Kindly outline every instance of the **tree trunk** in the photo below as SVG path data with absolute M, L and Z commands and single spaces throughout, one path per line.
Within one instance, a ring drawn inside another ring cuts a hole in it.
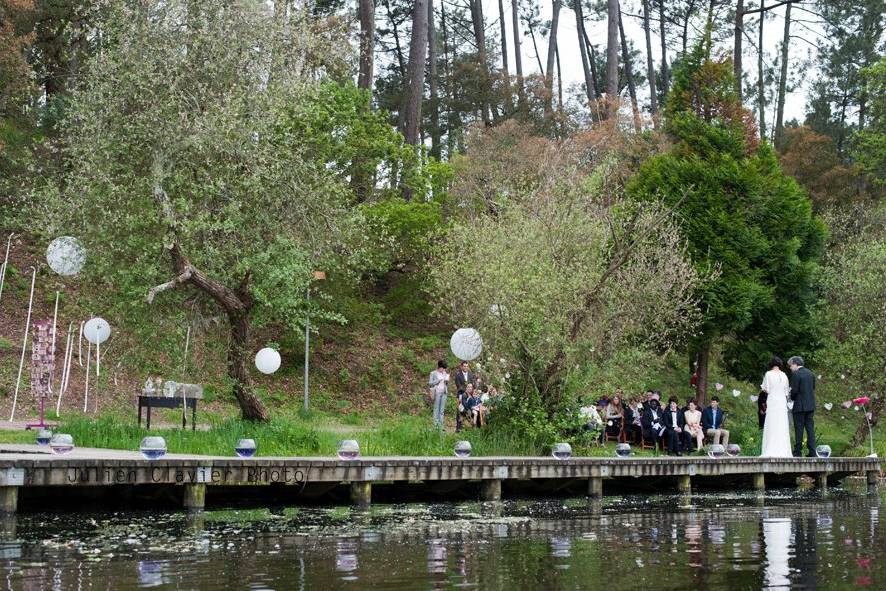
M 535 55 L 538 65 L 541 76 L 545 78 L 545 70 L 541 60 L 535 35 L 534 34 L 534 27 L 531 21 L 527 23 L 532 41 Z
M 253 421 L 268 421 L 270 417 L 267 410 L 259 398 L 255 395 L 247 363 L 251 353 L 249 342 L 249 331 L 250 325 L 248 311 L 239 311 L 229 312 L 228 316 L 231 330 L 230 343 L 228 355 L 228 373 L 233 382 L 233 392 L 238 401 L 243 419 Z
M 430 134 L 431 138 L 431 146 L 430 155 L 439 160 L 441 155 L 441 132 L 439 122 L 439 106 L 438 83 L 437 60 L 437 39 L 435 26 L 434 5 L 433 0 L 428 0 L 428 53 L 430 101 L 429 100 L 431 124 Z
M 656 75 L 652 51 L 649 11 L 649 0 L 643 0 L 643 24 L 645 36 L 647 64 L 647 76 L 649 81 L 650 93 L 650 110 L 655 130 L 659 127 L 656 86 Z
M 400 129 L 407 143 L 414 146 L 418 145 L 425 74 L 425 63 L 428 44 L 427 38 L 428 30 L 428 0 L 415 0 L 411 38 L 407 86 L 404 93 L 400 114 Z M 408 200 L 411 198 L 411 190 L 405 186 L 403 190 L 404 198 Z
M 482 85 L 483 97 L 481 102 L 482 120 L 486 126 L 491 126 L 492 120 L 490 113 L 489 97 L 491 96 L 485 39 L 485 27 L 482 9 L 482 0 L 470 0 L 470 4 L 473 29 L 478 52 L 478 63 L 482 81 Z
M 625 74 L 630 97 L 635 131 L 640 134 L 642 127 L 637 98 L 635 85 L 633 77 L 631 57 L 629 52 L 621 15 L 619 7 L 618 21 L 619 33 L 621 42 L 622 56 Z
M 521 49 L 519 20 L 518 1 L 512 0 L 512 21 L 515 61 L 517 80 L 518 106 L 521 113 L 525 112 L 525 96 Z
M 710 341 L 706 341 L 699 348 L 697 356 L 697 368 L 696 397 L 698 405 L 701 407 L 707 406 L 707 388 L 709 364 L 710 352 L 711 345 Z
M 508 60 L 507 31 L 507 23 L 505 15 L 503 0 L 498 1 L 501 42 L 502 72 L 505 96 L 505 104 L 508 114 L 513 113 L 513 99 L 510 86 L 510 78 Z
M 374 59 L 374 35 L 375 33 L 374 0 L 360 0 L 359 8 L 360 26 L 360 56 L 358 82 L 359 88 L 371 91 L 373 79 Z
M 790 32 L 792 4 L 786 4 L 785 21 L 783 41 L 781 55 L 781 68 L 778 93 L 775 134 L 774 140 L 776 148 L 781 147 L 784 128 L 783 119 L 786 96 L 786 86 L 788 70 Z
M 743 64 L 742 60 L 743 46 L 743 36 L 744 0 L 737 0 L 736 12 L 734 30 L 733 65 L 735 81 L 735 90 L 741 102 L 743 94 L 742 82 L 743 78 Z
M 760 15 L 758 35 L 758 101 L 759 123 L 759 133 L 761 141 L 764 141 L 766 137 L 765 116 L 765 89 L 764 74 L 763 51 L 765 12 L 765 0 L 760 0 Z
M 607 0 L 608 22 L 607 51 L 607 111 L 608 117 L 617 123 L 617 115 L 619 104 L 619 86 L 618 63 L 619 41 L 619 29 L 618 25 L 619 17 L 619 0 Z
M 659 0 L 660 43 L 661 47 L 661 67 L 662 71 L 661 88 L 664 97 L 667 95 L 669 88 L 669 74 L 667 58 L 666 33 L 665 17 L 664 0 Z
M 440 8 L 441 12 L 441 23 L 443 42 L 444 59 L 443 63 L 445 86 L 444 91 L 449 100 L 446 101 L 446 131 L 447 155 L 450 156 L 454 151 L 454 136 L 452 131 L 457 125 L 457 118 L 452 107 L 453 100 L 452 79 L 450 68 L 452 61 L 450 58 L 450 52 L 449 35 L 447 27 L 446 8 L 445 2 L 441 2 Z
M 557 110 L 560 117 L 561 124 L 563 120 L 563 84 L 559 50 L 557 47 L 556 54 L 557 80 L 558 104 Z
M 546 90 L 545 105 L 546 116 L 550 117 L 553 113 L 553 99 L 554 87 L 553 83 L 555 63 L 557 50 L 557 36 L 559 20 L 559 14 L 562 2 L 559 0 L 554 0 L 552 10 L 552 18 L 548 41 L 548 48 L 545 81 Z
M 253 305 L 253 300 L 248 289 L 250 277 L 248 272 L 236 290 L 227 287 L 193 266 L 176 240 L 170 249 L 173 267 L 178 277 L 169 283 L 149 290 L 148 300 L 149 304 L 156 293 L 183 283 L 189 283 L 213 299 L 225 312 L 229 320 L 231 331 L 231 337 L 228 356 L 228 373 L 233 382 L 233 392 L 240 406 L 243 419 L 257 421 L 269 421 L 269 413 L 254 392 L 247 364 L 251 351 L 249 340 L 249 314 Z M 161 201 L 169 199 L 158 184 Z
M 589 103 L 593 102 L 595 98 L 595 84 L 592 78 L 587 47 L 585 43 L 585 39 L 584 20 L 581 0 L 576 0 L 574 8 L 576 19 L 578 40 L 586 89 L 586 93 Z

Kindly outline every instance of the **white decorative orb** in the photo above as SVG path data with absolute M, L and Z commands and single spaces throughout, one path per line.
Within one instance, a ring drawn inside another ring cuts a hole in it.
M 83 335 L 90 343 L 95 344 L 103 343 L 109 338 L 111 331 L 109 323 L 101 317 L 95 317 L 86 322 L 83 329 Z
M 262 373 L 267 374 L 272 374 L 278 370 L 281 364 L 281 356 L 277 351 L 270 347 L 266 347 L 257 352 L 255 359 L 256 368 Z
M 70 236 L 63 236 L 53 240 L 47 248 L 46 259 L 51 269 L 60 275 L 65 276 L 70 276 L 75 275 L 81 271 L 85 263 L 86 257 L 86 251 L 78 239 Z
M 451 351 L 455 355 L 457 359 L 464 361 L 471 361 L 479 357 L 482 351 L 483 345 L 482 339 L 478 331 L 472 328 L 459 328 L 452 336 L 450 340 Z

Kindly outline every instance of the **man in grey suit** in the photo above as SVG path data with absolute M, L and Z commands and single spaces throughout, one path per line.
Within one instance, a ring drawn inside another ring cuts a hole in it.
M 809 457 L 816 457 L 815 450 L 816 446 L 814 429 L 815 393 L 816 378 L 810 370 L 805 367 L 802 357 L 794 356 L 787 361 L 791 370 L 790 383 L 791 391 L 790 396 L 793 403 L 792 411 L 795 430 L 795 443 L 793 451 L 794 457 L 800 457 L 802 453 L 803 432 L 805 427 Z

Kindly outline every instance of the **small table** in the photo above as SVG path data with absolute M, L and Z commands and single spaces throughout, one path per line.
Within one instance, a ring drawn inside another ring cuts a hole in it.
M 147 408 L 146 428 L 150 431 L 151 423 L 151 408 L 181 408 L 185 405 L 191 409 L 192 415 L 192 430 L 196 431 L 196 411 L 198 398 L 177 396 L 173 397 L 146 395 L 140 394 L 138 397 L 138 426 L 141 427 L 142 413 L 142 409 Z M 182 412 L 182 428 L 186 427 L 186 412 Z

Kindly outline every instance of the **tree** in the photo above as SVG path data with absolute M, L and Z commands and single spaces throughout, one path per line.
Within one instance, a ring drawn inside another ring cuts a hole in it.
M 428 43 L 427 39 L 428 27 L 428 0 L 417 0 L 414 5 L 411 37 L 406 85 L 403 95 L 403 101 L 401 106 L 399 127 L 408 144 L 418 145 L 422 106 L 424 91 L 425 65 Z
M 359 66 L 358 87 L 367 90 L 371 90 L 373 78 L 374 55 L 375 39 L 375 11 L 374 0 L 359 0 L 359 7 L 360 33 L 360 59 Z
M 620 9 L 618 0 L 607 0 L 608 27 L 607 44 L 607 60 L 606 58 L 608 115 L 610 119 L 616 120 L 619 101 L 618 59 L 619 45 L 619 19 Z
M 777 111 L 774 138 L 774 142 L 777 148 L 781 144 L 784 132 L 784 108 L 786 99 L 789 55 L 791 18 L 792 4 L 788 3 L 785 10 L 784 25 L 784 31 L 781 49 L 779 85 L 777 100 Z
M 547 117 L 553 116 L 553 96 L 554 92 L 553 79 L 557 49 L 557 38 L 560 8 L 561 8 L 561 0 L 554 0 L 552 10 L 552 17 L 548 37 L 548 45 L 547 62 L 545 74 L 545 83 L 549 98 L 546 102 L 545 107 Z
M 563 404 L 569 379 L 589 364 L 599 363 L 624 343 L 643 343 L 651 349 L 666 349 L 678 342 L 693 321 L 694 303 L 690 294 L 700 278 L 687 261 L 668 211 L 655 205 L 630 206 L 620 193 L 621 172 L 615 146 L 624 141 L 616 130 L 605 136 L 555 141 L 534 136 L 512 121 L 473 135 L 466 155 L 455 162 L 458 181 L 453 190 L 463 204 L 464 217 L 457 220 L 437 251 L 429 270 L 437 303 L 453 322 L 480 330 L 496 375 L 513 374 L 507 390 L 517 399 L 539 394 L 550 416 Z M 600 144 L 610 147 L 591 163 L 588 156 Z M 485 286 L 482 290 L 451 289 L 457 283 Z
M 309 310 L 314 317 L 336 318 L 311 300 L 310 308 L 304 297 L 315 269 L 344 269 L 341 248 L 350 231 L 347 184 L 312 154 L 292 130 L 294 121 L 320 110 L 313 98 L 323 74 L 344 76 L 348 65 L 334 58 L 346 44 L 347 32 L 331 22 L 297 9 L 276 20 L 267 5 L 252 3 L 194 3 L 183 0 L 147 4 L 116 0 L 106 3 L 101 24 L 104 44 L 89 62 L 70 101 L 70 111 L 59 146 L 66 164 L 59 174 L 60 191 L 50 174 L 40 200 L 48 233 L 76 232 L 95 255 L 90 266 L 94 281 L 117 291 L 128 310 L 145 313 L 138 302 L 173 301 L 168 313 L 178 313 L 183 302 L 174 295 L 186 286 L 201 304 L 221 312 L 229 327 L 228 378 L 245 420 L 268 420 L 268 412 L 254 391 L 247 363 L 254 348 L 250 337 L 253 324 L 277 323 L 298 329 Z
M 654 128 L 657 129 L 659 125 L 658 114 L 654 60 L 652 50 L 650 26 L 650 21 L 649 0 L 643 0 L 643 26 L 646 46 L 647 68 L 647 77 L 649 82 L 650 92 L 650 112 L 652 116 Z
M 622 57 L 625 79 L 628 87 L 632 110 L 634 126 L 635 132 L 640 133 L 642 128 L 636 91 L 636 87 L 632 70 L 632 59 L 628 48 L 628 44 L 624 30 L 621 13 L 619 8 L 618 23 L 619 35 L 621 43 Z
M 665 109 L 665 129 L 676 144 L 668 153 L 647 159 L 627 188 L 630 195 L 643 201 L 662 201 L 678 208 L 677 217 L 697 270 L 719 269 L 719 276 L 698 291 L 704 318 L 698 328 L 693 349 L 698 362 L 697 397 L 706 400 L 708 362 L 713 344 L 725 343 L 729 352 L 728 367 L 734 376 L 755 380 L 768 355 L 789 352 L 808 352 L 816 346 L 809 319 L 814 298 L 811 285 L 825 236 L 824 224 L 813 216 L 810 202 L 795 181 L 782 173 L 770 147 L 759 144 L 751 114 L 743 108 L 735 92 L 731 62 L 710 62 L 699 44 L 674 71 L 674 84 Z
M 854 153 L 857 161 L 879 187 L 886 187 L 886 58 L 881 58 L 877 63 L 864 71 L 866 93 L 870 100 L 870 117 L 867 127 L 859 132 Z
M 522 61 L 522 54 L 520 38 L 519 15 L 518 0 L 512 0 L 512 27 L 514 42 L 514 50 L 517 79 L 518 104 L 520 112 L 524 113 L 526 109 L 524 83 Z

